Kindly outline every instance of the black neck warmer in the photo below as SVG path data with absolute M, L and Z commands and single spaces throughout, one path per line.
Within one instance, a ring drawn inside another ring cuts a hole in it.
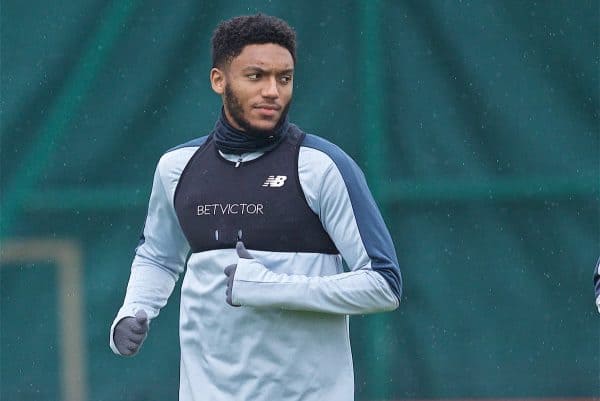
M 262 151 L 266 152 L 272 150 L 280 144 L 286 136 L 290 125 L 287 119 L 284 115 L 272 131 L 242 131 L 235 128 L 228 122 L 223 110 L 222 109 L 221 115 L 215 126 L 213 133 L 217 148 L 222 152 L 228 154 L 240 154 L 258 151 Z

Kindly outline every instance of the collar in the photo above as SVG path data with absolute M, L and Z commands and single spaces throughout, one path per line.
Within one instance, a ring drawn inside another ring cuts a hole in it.
M 224 153 L 241 155 L 239 154 L 260 151 L 267 152 L 278 146 L 286 137 L 290 126 L 286 114 L 279 122 L 275 128 L 271 131 L 266 132 L 262 131 L 242 131 L 234 128 L 228 121 L 222 108 L 220 118 L 216 123 L 212 134 L 214 137 L 217 148 Z

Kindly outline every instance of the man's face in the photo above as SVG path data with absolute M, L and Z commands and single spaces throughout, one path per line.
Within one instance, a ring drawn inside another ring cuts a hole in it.
M 266 131 L 272 130 L 286 113 L 291 101 L 293 89 L 293 74 L 294 62 L 289 50 L 279 45 L 269 43 L 249 45 L 222 70 L 214 68 L 211 71 L 211 81 L 214 91 L 222 95 L 225 113 L 229 121 L 235 128 L 243 130 Z

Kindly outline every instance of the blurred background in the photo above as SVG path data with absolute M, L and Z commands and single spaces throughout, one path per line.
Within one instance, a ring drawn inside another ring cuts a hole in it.
M 270 1 L 6 1 L 1 3 L 1 284 L 0 399 L 5 400 L 123 401 L 176 400 L 178 391 L 179 361 L 178 330 L 179 286 L 156 321 L 140 355 L 133 358 L 116 357 L 108 348 L 109 327 L 124 297 L 131 260 L 143 225 L 156 161 L 168 148 L 210 132 L 220 112 L 220 100 L 209 87 L 210 36 L 217 22 L 237 15 L 263 12 L 284 18 L 297 30 L 299 42 L 292 122 L 341 146 L 364 170 L 393 237 L 403 273 L 404 293 L 401 307 L 392 313 L 351 317 L 351 337 L 355 363 L 357 400 L 468 398 L 600 398 L 600 316 L 594 306 L 592 272 L 600 252 L 599 5 L 597 1 L 340 0 Z

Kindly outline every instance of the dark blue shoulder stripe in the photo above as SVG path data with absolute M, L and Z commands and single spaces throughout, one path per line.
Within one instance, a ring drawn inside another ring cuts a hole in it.
M 208 136 L 209 135 L 197 138 L 196 138 L 187 142 L 174 147 L 166 151 L 165 153 L 168 153 L 172 151 L 187 147 L 198 147 L 202 145 L 206 140 Z
M 323 152 L 331 158 L 343 177 L 349 196 L 359 231 L 367 253 L 371 261 L 372 268 L 384 277 L 400 301 L 402 291 L 402 278 L 394 246 L 391 237 L 374 199 L 368 187 L 363 173 L 356 163 L 344 151 L 334 144 L 315 135 L 307 134 L 301 146 L 312 148 Z

